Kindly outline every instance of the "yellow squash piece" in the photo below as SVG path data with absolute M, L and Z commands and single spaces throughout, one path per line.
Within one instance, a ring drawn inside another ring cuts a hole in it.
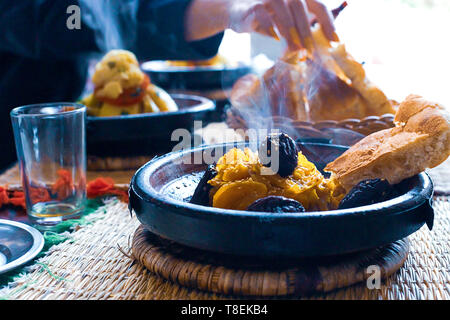
M 214 194 L 213 201 L 213 206 L 221 208 L 228 209 L 244 210 L 252 203 L 256 200 L 263 197 L 267 196 L 267 188 L 265 184 L 253 181 L 250 179 L 248 180 L 232 182 L 225 184 Z
M 285 178 L 277 174 L 266 175 L 262 173 L 263 165 L 259 162 L 257 154 L 248 149 L 242 150 L 234 148 L 220 158 L 216 165 L 217 175 L 207 183 L 213 187 L 210 194 L 213 201 L 213 206 L 228 209 L 244 210 L 256 200 L 270 195 L 287 197 L 298 201 L 309 211 L 335 209 L 344 195 L 342 188 L 338 188 L 333 182 L 325 178 L 315 166 L 299 151 L 298 156 L 298 163 L 293 173 Z
M 153 84 L 150 84 L 147 89 L 147 91 L 151 98 L 155 103 L 160 111 L 165 111 L 163 112 L 172 111 L 177 111 L 178 109 L 177 105 L 175 102 L 167 92 Z
M 114 105 L 107 103 L 103 103 L 98 115 L 100 117 L 116 116 L 125 115 L 140 114 L 143 107 L 139 104 L 135 104 L 126 106 L 122 106 Z

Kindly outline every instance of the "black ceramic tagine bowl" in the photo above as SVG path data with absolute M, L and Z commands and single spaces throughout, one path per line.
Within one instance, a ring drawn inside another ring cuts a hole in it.
M 149 113 L 143 114 L 106 117 L 96 117 L 88 116 L 86 126 L 87 151 L 89 155 L 102 156 L 128 156 L 145 155 L 169 152 L 177 142 L 171 142 L 171 136 L 173 131 L 177 129 L 185 129 L 191 132 L 194 125 L 194 120 L 202 120 L 202 126 L 206 124 L 205 122 L 215 109 L 215 105 L 213 101 L 203 97 L 191 95 L 177 94 L 173 94 L 172 97 L 178 106 L 179 110 L 172 112 Z
M 220 66 L 169 66 L 166 61 L 150 61 L 142 64 L 141 69 L 148 74 L 154 83 L 168 90 L 173 89 L 203 90 L 225 88 L 230 88 L 238 79 L 251 71 L 251 66 L 242 63 L 232 66 L 218 65 Z
M 418 230 L 426 223 L 431 230 L 434 214 L 430 203 L 433 192 L 432 180 L 424 173 L 405 180 L 396 186 L 399 196 L 387 201 L 355 208 L 329 211 L 294 213 L 271 213 L 230 210 L 192 204 L 188 202 L 208 164 L 192 164 L 194 159 L 202 158 L 203 152 L 219 151 L 223 154 L 233 146 L 244 148 L 247 143 L 235 143 L 200 147 L 184 151 L 174 152 L 152 160 L 137 171 L 131 182 L 130 189 L 130 209 L 148 230 L 162 237 L 190 247 L 226 254 L 264 258 L 294 258 L 328 256 L 350 253 L 376 247 L 404 238 Z M 301 143 L 299 148 L 318 168 L 322 168 L 345 151 L 346 147 L 316 143 Z

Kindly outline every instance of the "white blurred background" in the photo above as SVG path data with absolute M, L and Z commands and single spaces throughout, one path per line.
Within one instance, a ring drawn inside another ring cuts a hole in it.
M 420 94 L 431 100 L 439 102 L 450 108 L 450 34 L 450 1 L 446 0 L 348 0 L 348 5 L 335 21 L 338 35 L 351 54 L 360 62 L 365 62 L 365 67 L 368 77 L 385 92 L 388 97 L 392 99 L 401 100 L 410 93 Z M 285 44 L 260 35 L 237 34 L 231 31 L 227 31 L 219 52 L 232 60 L 249 60 L 262 53 L 273 60 L 280 56 Z M 322 0 L 331 9 L 341 5 L 342 0 Z

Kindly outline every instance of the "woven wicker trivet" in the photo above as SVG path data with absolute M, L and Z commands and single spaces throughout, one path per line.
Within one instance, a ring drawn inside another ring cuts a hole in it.
M 133 238 L 132 247 L 133 256 L 151 272 L 180 285 L 214 293 L 238 296 L 257 296 L 262 297 L 312 294 L 328 292 L 332 290 L 345 287 L 367 280 L 374 272 L 368 266 L 377 266 L 383 279 L 391 275 L 402 266 L 408 255 L 409 243 L 407 239 L 397 241 L 391 244 L 378 248 L 354 254 L 324 259 L 288 261 L 259 261 L 254 259 L 230 257 L 185 247 L 158 237 L 140 226 L 136 231 Z

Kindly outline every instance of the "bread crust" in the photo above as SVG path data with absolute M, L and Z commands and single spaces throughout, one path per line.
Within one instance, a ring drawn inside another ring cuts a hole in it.
M 339 121 L 351 118 L 362 119 L 368 116 L 379 116 L 389 113 L 395 113 L 392 103 L 379 88 L 374 85 L 366 76 L 363 66 L 352 57 L 346 50 L 343 44 L 332 47 L 320 28 L 313 30 L 313 38 L 315 45 L 315 53 L 311 56 L 294 52 L 289 52 L 268 69 L 260 79 L 255 75 L 245 76 L 234 84 L 230 99 L 233 106 L 239 109 L 255 109 L 255 113 L 262 113 L 268 116 L 282 116 L 301 121 L 309 121 L 334 120 Z
M 242 77 L 236 81 L 232 88 L 230 99 L 233 105 L 238 108 L 253 107 L 254 104 L 260 103 L 261 89 L 261 82 L 258 76 L 255 74 L 250 73 Z
M 379 178 L 388 180 L 392 184 L 398 183 L 407 178 L 415 175 L 428 168 L 436 167 L 450 156 L 450 115 L 444 107 L 434 102 L 428 101 L 417 95 L 409 95 L 400 105 L 395 118 L 395 127 L 373 133 L 360 141 L 335 160 L 327 165 L 325 171 L 332 172 L 332 178 L 338 181 L 347 191 L 361 180 Z

